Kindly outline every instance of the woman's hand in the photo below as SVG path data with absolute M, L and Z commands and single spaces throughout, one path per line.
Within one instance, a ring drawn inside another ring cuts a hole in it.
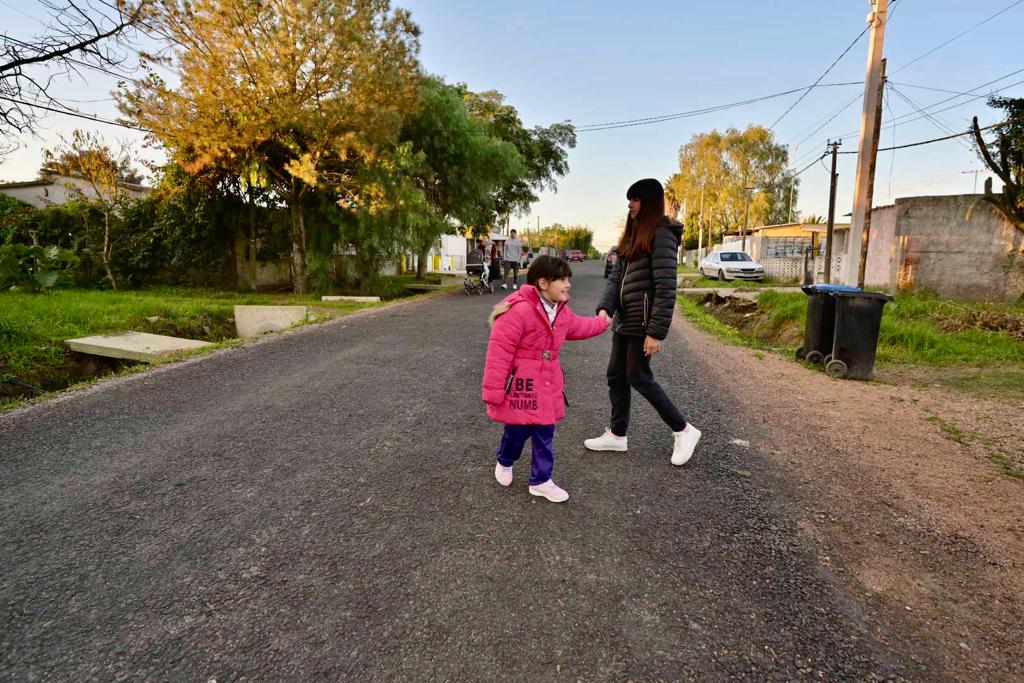
M 644 344 L 644 355 L 649 358 L 661 351 L 661 341 L 649 335 L 645 337 Z
M 604 320 L 606 324 L 606 331 L 610 327 L 612 323 L 612 319 L 609 315 L 606 310 L 602 309 L 602 310 L 598 312 L 598 317 Z

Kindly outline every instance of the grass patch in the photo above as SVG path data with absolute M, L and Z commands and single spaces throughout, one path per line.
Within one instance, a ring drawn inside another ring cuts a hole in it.
M 756 346 L 752 341 L 746 338 L 735 328 L 724 323 L 713 315 L 707 312 L 703 306 L 695 300 L 681 295 L 678 299 L 680 312 L 684 315 L 700 329 L 712 334 L 729 343 L 742 346 Z
M 145 290 L 118 292 L 87 290 L 65 290 L 46 294 L 0 293 L 0 411 L 21 400 L 125 369 L 128 363 L 73 354 L 64 344 L 65 339 L 133 330 L 222 343 L 235 338 L 234 305 L 309 305 L 319 317 L 334 317 L 359 310 L 369 305 L 343 302 L 322 302 L 314 295 L 240 293 L 198 289 L 161 288 Z
M 766 278 L 761 281 L 754 281 L 736 280 L 724 281 L 708 278 L 702 275 L 695 280 L 687 282 L 685 286 L 689 288 L 704 288 L 715 289 L 719 288 L 754 289 L 784 287 L 793 287 L 798 286 L 799 282 L 778 280 L 773 278 Z M 696 270 L 691 271 L 696 274 Z
M 1020 480 L 1024 480 L 1024 470 L 1017 469 L 1009 456 L 1003 452 L 997 451 L 989 453 L 988 458 L 999 469 L 1001 473 Z
M 925 417 L 926 421 L 930 422 L 938 426 L 944 438 L 950 441 L 963 445 L 967 445 L 967 434 L 961 429 L 937 416 L 933 416 Z
M 885 306 L 880 333 L 877 361 L 880 366 L 966 367 L 992 370 L 976 373 L 981 382 L 991 388 L 1024 394 L 1024 335 L 1020 336 L 1014 325 L 1016 320 L 1024 320 L 1024 305 L 1013 304 L 959 302 L 926 293 L 904 293 Z M 768 291 L 760 294 L 756 314 L 751 322 L 742 326 L 742 332 L 765 345 L 792 348 L 799 346 L 805 322 L 807 299 L 803 293 Z M 969 373 L 959 380 L 951 379 L 949 384 L 964 384 L 973 379 Z

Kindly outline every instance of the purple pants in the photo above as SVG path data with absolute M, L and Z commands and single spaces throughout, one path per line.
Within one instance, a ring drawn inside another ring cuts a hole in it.
M 555 430 L 555 425 L 506 425 L 497 452 L 497 459 L 500 464 L 506 467 L 511 467 L 520 458 L 527 438 L 531 438 L 532 446 L 531 471 L 529 485 L 540 485 L 550 480 L 554 464 L 553 441 Z

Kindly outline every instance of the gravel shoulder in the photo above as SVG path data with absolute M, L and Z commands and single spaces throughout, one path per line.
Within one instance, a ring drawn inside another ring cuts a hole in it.
M 998 454 L 1021 448 L 1024 420 L 1019 405 L 953 394 L 938 387 L 913 387 L 835 380 L 777 355 L 726 345 L 677 317 L 676 329 L 701 362 L 708 381 L 730 389 L 728 398 L 754 444 L 786 474 L 788 493 L 798 503 L 788 508 L 801 533 L 841 584 L 861 601 L 878 637 L 886 640 L 903 633 L 915 651 L 929 652 L 942 674 L 961 680 L 1020 680 L 1024 672 L 1019 646 L 1024 632 L 1024 482 L 1001 472 Z

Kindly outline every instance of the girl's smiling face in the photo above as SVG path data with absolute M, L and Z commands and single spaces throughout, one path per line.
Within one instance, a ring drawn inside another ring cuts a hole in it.
M 545 298 L 550 302 L 559 303 L 565 302 L 569 297 L 569 292 L 571 288 L 571 282 L 569 278 L 562 278 L 550 281 L 545 278 L 542 278 L 537 281 L 537 287 Z

